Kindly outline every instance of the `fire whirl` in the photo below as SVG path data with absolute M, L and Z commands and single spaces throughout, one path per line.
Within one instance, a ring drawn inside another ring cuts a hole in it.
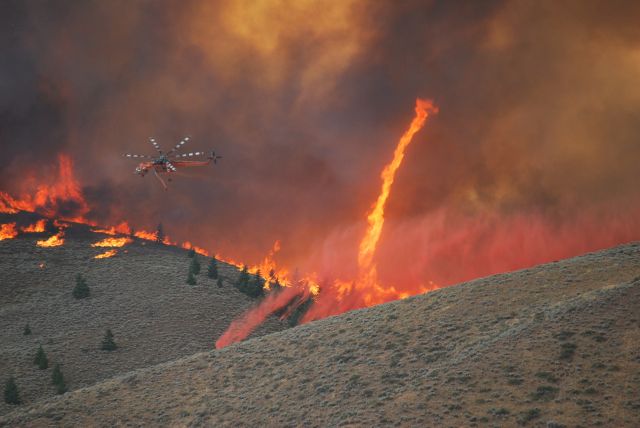
M 384 223 L 384 211 L 396 173 L 403 161 L 406 149 L 412 141 L 414 136 L 424 125 L 429 115 L 439 111 L 432 101 L 417 99 L 414 118 L 409 127 L 399 140 L 390 163 L 385 166 L 381 174 L 382 186 L 379 196 L 367 216 L 367 230 L 360 243 L 358 257 L 358 280 L 353 282 L 339 281 L 321 291 L 316 297 L 315 302 L 301 321 L 305 322 L 361 307 L 369 306 L 409 296 L 405 293 L 398 293 L 395 288 L 382 286 L 378 281 L 374 256 Z M 232 323 L 225 333 L 216 341 L 216 348 L 222 348 L 245 338 L 272 313 L 286 306 L 297 296 L 308 297 L 310 285 L 308 281 L 302 281 L 302 285 L 295 284 L 278 293 L 268 296 L 257 306 Z M 422 288 L 415 292 L 426 291 L 430 288 Z

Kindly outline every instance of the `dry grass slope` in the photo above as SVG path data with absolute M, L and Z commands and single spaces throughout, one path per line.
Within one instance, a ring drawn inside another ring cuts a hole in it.
M 67 241 L 63 247 L 37 248 L 34 241 L 43 237 L 26 236 L 0 242 L 0 370 L 2 385 L 9 375 L 15 376 L 23 402 L 27 404 L 55 395 L 55 389 L 51 382 L 51 369 L 56 362 L 61 364 L 67 386 L 72 390 L 93 384 L 123 373 L 212 349 L 215 342 L 232 320 L 255 302 L 231 286 L 238 273 L 235 267 L 220 263 L 219 271 L 224 279 L 224 288 L 217 288 L 216 281 L 206 276 L 206 258 L 198 256 L 203 267 L 195 287 L 185 284 L 190 261 L 185 250 L 138 241 L 120 250 L 118 256 L 97 260 L 92 256 L 104 252 L 105 248 L 93 248 L 89 245 L 105 237 L 87 231 L 78 225 L 68 232 Z M 75 300 L 71 294 L 77 273 L 83 273 L 90 287 L 90 298 Z M 50 369 L 40 371 L 32 362 L 39 344 L 45 349 L 50 361 Z M 107 327 L 113 331 L 118 349 L 112 352 L 100 351 L 100 343 Z M 272 320 L 254 334 L 262 334 L 283 329 L 279 322 Z M 16 409 L 2 401 L 0 407 L 0 414 Z M 32 334 L 24 337 L 23 330 L 26 323 L 30 324 Z
M 484 278 L 412 298 L 345 314 L 244 342 L 218 351 L 206 352 L 131 373 L 21 409 L 0 419 L 0 425 L 40 426 L 59 425 L 288 426 L 593 426 L 640 427 L 640 244 L 636 243 L 526 270 Z

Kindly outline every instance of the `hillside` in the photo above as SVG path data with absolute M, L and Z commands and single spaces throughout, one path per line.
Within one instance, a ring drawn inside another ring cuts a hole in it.
M 216 340 L 233 320 L 255 302 L 231 286 L 239 271 L 233 266 L 219 263 L 219 272 L 223 279 L 223 288 L 216 287 L 216 281 L 205 276 L 208 259 L 198 255 L 202 268 L 196 286 L 185 284 L 190 261 L 185 250 L 136 239 L 111 258 L 97 259 L 92 258 L 109 248 L 95 248 L 90 245 L 108 236 L 91 232 L 87 226 L 75 225 L 66 230 L 65 245 L 48 248 L 36 247 L 36 241 L 48 237 L 49 233 L 31 233 L 0 242 L 0 369 L 3 384 L 9 376 L 15 376 L 23 401 L 27 404 L 56 394 L 50 378 L 54 363 L 60 363 L 67 385 L 71 390 L 90 385 L 123 373 L 212 349 Z M 72 294 L 77 273 L 83 274 L 90 288 L 90 298 L 76 300 Z M 112 330 L 119 348 L 112 352 L 100 351 L 100 343 L 107 328 Z M 33 361 L 37 348 L 41 343 L 49 359 L 49 370 L 38 370 Z M 271 320 L 253 335 L 276 331 L 284 327 L 277 321 Z M 15 409 L 1 401 L 0 414 Z M 27 322 L 32 330 L 32 335 L 22 335 Z M 4 220 L 22 221 L 19 217 L 5 216 Z
M 640 426 L 640 244 L 635 243 L 525 270 L 484 278 L 400 301 L 345 314 L 243 342 L 218 351 L 210 351 L 137 371 L 30 406 L 24 406 L 0 420 L 0 425 L 43 426 L 51 424 L 111 426 L 115 424 L 239 426 L 526 426 Z

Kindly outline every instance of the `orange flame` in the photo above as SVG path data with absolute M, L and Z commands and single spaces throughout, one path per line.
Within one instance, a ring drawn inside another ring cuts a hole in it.
M 182 248 L 187 249 L 192 249 L 197 253 L 205 256 L 209 256 L 209 252 L 203 248 L 196 246 L 192 244 L 188 240 L 181 245 Z
M 26 227 L 22 227 L 21 230 L 23 232 L 30 233 L 34 233 L 45 232 L 46 220 L 42 219 L 40 220 L 39 220 L 35 223 Z
M 16 223 L 10 223 L 6 224 L 1 224 L 0 227 L 0 241 L 7 239 L 12 239 L 16 237 L 18 233 L 16 229 Z
M 94 255 L 94 259 L 98 259 L 109 258 L 114 256 L 117 254 L 117 250 L 113 249 L 112 249 L 102 253 L 95 256 Z
M 37 246 L 42 247 L 53 247 L 60 246 L 64 244 L 64 232 L 59 230 L 58 234 L 54 235 L 49 238 L 45 240 L 38 240 L 36 243 Z
M 429 100 L 416 99 L 415 111 L 416 115 L 408 128 L 400 139 L 394 152 L 392 161 L 385 166 L 381 174 L 382 186 L 378 197 L 367 217 L 368 226 L 365 234 L 360 243 L 358 256 L 359 278 L 357 285 L 359 289 L 374 289 L 369 291 L 365 297 L 367 306 L 378 303 L 375 295 L 384 291 L 378 284 L 376 267 L 373 261 L 374 256 L 384 223 L 384 211 L 396 173 L 403 161 L 406 149 L 412 141 L 414 136 L 423 126 L 430 113 L 438 113 L 438 108 Z
M 108 228 L 99 228 L 91 229 L 92 232 L 97 233 L 101 233 L 111 235 L 122 234 L 127 235 L 131 235 L 131 229 L 127 222 L 124 221 L 115 226 L 112 226 Z
M 145 240 L 155 241 L 156 239 L 156 234 L 152 232 L 148 232 L 143 230 L 139 230 L 134 232 L 134 236 Z
M 329 289 L 318 292 L 318 283 L 311 280 L 300 281 L 285 293 L 281 293 L 265 298 L 262 303 L 233 322 L 216 343 L 216 349 L 244 339 L 270 314 L 288 304 L 296 293 L 311 293 L 316 296 L 315 303 L 303 317 L 302 323 L 360 307 L 373 305 L 396 299 L 408 297 L 408 293 L 398 291 L 393 287 L 379 285 L 374 257 L 384 223 L 384 211 L 396 173 L 402 163 L 406 149 L 415 135 L 424 125 L 429 114 L 439 112 L 432 101 L 417 99 L 414 118 L 396 146 L 391 162 L 385 166 L 381 174 L 382 186 L 379 196 L 367 216 L 367 230 L 360 243 L 358 255 L 358 281 L 336 281 Z M 274 249 L 265 260 L 265 266 L 274 266 L 272 256 L 277 251 L 274 245 Z M 416 292 L 424 292 L 435 287 L 431 283 L 429 287 L 420 287 Z
M 73 164 L 70 158 L 61 154 L 58 157 L 58 175 L 56 179 L 52 180 L 52 184 L 38 184 L 35 189 L 17 199 L 4 192 L 0 192 L 0 212 L 13 214 L 22 211 L 36 212 L 48 217 L 57 216 L 63 220 L 84 223 L 89 223 L 84 216 L 90 211 L 89 207 L 82 194 L 79 184 L 73 174 Z M 73 214 L 67 215 L 61 215 L 59 207 L 63 203 L 73 205 Z
M 132 242 L 131 238 L 123 237 L 117 238 L 105 238 L 104 240 L 91 244 L 92 247 L 121 247 Z

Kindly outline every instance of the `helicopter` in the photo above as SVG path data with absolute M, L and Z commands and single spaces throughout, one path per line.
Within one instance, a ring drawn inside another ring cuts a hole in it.
M 149 159 L 140 163 L 135 169 L 134 173 L 143 177 L 151 170 L 162 185 L 165 191 L 169 189 L 160 174 L 169 174 L 177 172 L 178 168 L 189 167 L 196 167 L 209 165 L 212 162 L 217 165 L 217 160 L 222 158 L 222 156 L 217 156 L 213 150 L 208 153 L 203 151 L 199 151 L 179 154 L 178 152 L 191 138 L 187 136 L 182 139 L 175 147 L 168 152 L 164 153 L 154 138 L 149 138 L 149 141 L 159 153 L 158 157 L 128 153 L 123 154 L 123 157 L 137 159 Z M 200 158 L 200 160 L 186 160 L 193 158 Z M 206 155 L 207 157 L 203 159 L 201 157 Z M 170 177 L 167 181 L 171 181 Z

